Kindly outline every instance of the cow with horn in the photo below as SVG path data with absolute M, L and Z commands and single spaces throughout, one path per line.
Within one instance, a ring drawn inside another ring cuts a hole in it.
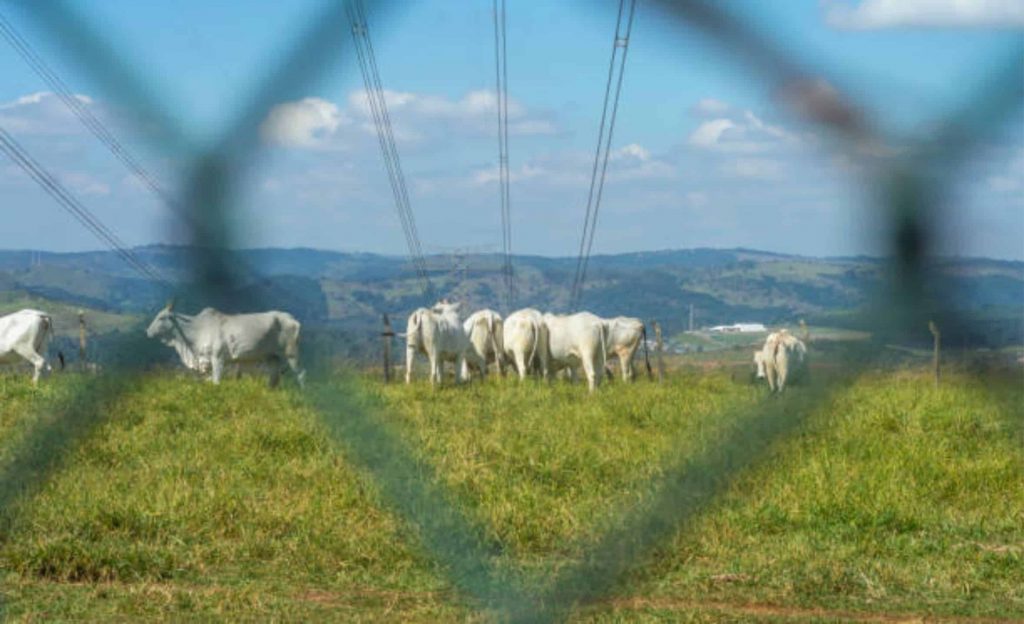
M 274 311 L 246 314 L 227 314 L 207 307 L 194 316 L 174 311 L 173 299 L 157 315 L 147 329 L 147 336 L 175 349 L 186 368 L 205 374 L 209 372 L 212 383 L 219 384 L 227 364 L 239 364 L 243 365 L 266 364 L 271 367 L 269 382 L 272 387 L 277 385 L 282 368 L 286 365 L 295 375 L 300 387 L 304 384 L 305 372 L 299 366 L 299 337 L 301 324 L 287 312 Z

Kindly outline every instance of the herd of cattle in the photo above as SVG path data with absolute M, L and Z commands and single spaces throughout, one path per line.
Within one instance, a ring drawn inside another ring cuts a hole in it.
M 431 383 L 436 385 L 442 381 L 445 362 L 453 362 L 456 381 L 468 380 L 474 375 L 485 376 L 492 363 L 500 375 L 511 366 L 522 380 L 533 373 L 545 379 L 565 371 L 574 380 L 581 370 L 591 392 L 600 384 L 608 359 L 618 358 L 622 378 L 628 382 L 634 378 L 633 358 L 642 345 L 646 367 L 650 371 L 645 324 L 640 319 L 628 317 L 602 318 L 588 312 L 565 315 L 545 313 L 530 308 L 519 310 L 505 318 L 491 310 L 477 311 L 464 320 L 460 317 L 460 304 L 442 300 L 430 308 L 419 308 L 409 316 L 406 334 L 406 383 L 410 383 L 417 353 L 428 357 Z M 215 383 L 219 383 L 227 366 L 269 366 L 271 385 L 276 385 L 283 370 L 290 370 L 302 386 L 306 374 L 299 366 L 300 323 L 288 313 L 277 311 L 249 314 L 226 314 L 208 307 L 194 316 L 174 311 L 173 301 L 159 312 L 147 329 L 147 335 L 174 349 L 185 367 L 208 376 Z M 24 359 L 34 367 L 33 382 L 51 369 L 45 356 L 54 320 L 43 311 L 27 309 L 0 318 L 0 365 Z M 772 391 L 780 392 L 807 369 L 807 349 L 803 342 L 784 329 L 769 335 L 762 348 L 753 354 L 758 378 L 766 378 Z
M 493 363 L 500 373 L 504 366 L 513 365 L 521 380 L 533 371 L 544 378 L 564 370 L 574 378 L 580 368 L 591 391 L 600 383 L 608 357 L 618 357 L 624 381 L 634 378 L 633 358 L 640 345 L 644 346 L 648 370 L 650 366 L 646 353 L 646 329 L 641 319 L 625 317 L 604 319 L 588 312 L 566 315 L 544 314 L 530 307 L 511 313 L 506 320 L 492 310 L 477 311 L 463 321 L 459 314 L 460 304 L 443 300 L 430 308 L 419 308 L 410 315 L 406 334 L 406 383 L 411 381 L 415 355 L 422 354 L 429 359 L 431 383 L 441 383 L 445 362 L 454 362 L 456 381 L 467 379 L 474 373 L 486 375 L 488 366 Z

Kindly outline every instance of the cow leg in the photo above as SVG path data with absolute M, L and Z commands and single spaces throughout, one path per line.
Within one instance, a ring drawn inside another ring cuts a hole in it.
M 280 381 L 280 375 L 282 366 L 281 362 L 273 358 L 270 363 L 269 388 L 276 388 Z
M 15 348 L 14 351 L 30 362 L 34 369 L 33 376 L 33 385 L 37 385 L 40 377 L 46 370 L 47 366 L 46 359 L 29 346 L 22 348 Z
M 411 348 L 407 348 L 406 353 L 406 361 L 405 382 L 407 385 L 411 383 L 411 378 L 415 355 L 415 350 Z
M 217 357 L 212 358 L 211 375 L 211 380 L 217 386 L 220 382 L 223 374 L 224 364 L 223 360 Z
M 296 377 L 297 382 L 300 388 L 303 388 L 306 375 L 305 371 L 300 368 L 298 358 L 297 356 L 291 356 L 287 358 L 287 364 L 289 368 Z
M 430 371 L 431 385 L 436 387 L 441 380 L 442 368 L 438 356 L 433 354 L 429 355 L 430 365 Z
M 776 384 L 779 392 L 782 393 L 785 387 L 788 375 L 788 367 L 786 362 L 781 362 L 776 366 L 778 367 Z
M 582 358 L 581 364 L 586 378 L 589 392 L 593 392 L 600 381 L 598 370 L 598 367 L 595 365 L 594 356 Z
M 549 359 L 546 353 L 542 352 L 539 356 L 541 378 L 544 380 L 551 380 L 551 368 Z
M 469 363 L 467 359 L 462 359 L 461 366 L 457 365 L 456 370 L 461 372 L 461 377 L 466 380 L 470 379 Z
M 469 365 L 467 360 L 464 356 L 460 355 L 456 357 L 454 375 L 455 373 L 455 383 L 458 384 L 464 379 L 468 379 L 468 371 Z M 484 377 L 483 373 L 481 373 L 481 377 Z

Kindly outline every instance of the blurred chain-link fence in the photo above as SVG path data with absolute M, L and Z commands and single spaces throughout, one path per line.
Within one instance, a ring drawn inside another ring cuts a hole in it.
M 779 439 L 796 430 L 813 409 L 824 405 L 841 386 L 809 389 L 799 397 L 765 402 L 738 415 L 740 423 L 719 447 L 693 457 L 681 458 L 658 478 L 648 503 L 625 512 L 612 530 L 590 545 L 583 560 L 549 574 L 539 586 L 495 565 L 500 546 L 482 537 L 486 532 L 453 506 L 430 466 L 425 465 L 381 422 L 381 409 L 355 379 L 332 379 L 329 370 L 313 371 L 305 396 L 348 457 L 372 474 L 392 510 L 417 528 L 423 547 L 440 562 L 454 587 L 476 608 L 512 621 L 547 621 L 561 619 L 578 606 L 600 600 L 651 552 L 712 503 L 739 471 L 758 462 Z M 880 163 L 865 155 L 867 146 L 885 144 L 888 139 L 851 95 L 823 87 L 821 70 L 787 52 L 719 3 L 708 0 L 651 0 L 638 10 L 658 12 L 665 23 L 706 36 L 740 65 L 770 82 L 783 107 L 831 136 L 831 148 L 864 162 L 880 192 L 873 206 L 889 226 L 888 286 L 863 321 L 884 331 L 920 333 L 930 320 L 947 330 L 973 321 L 939 288 L 933 256 L 937 226 L 951 208 L 942 199 L 980 139 L 1020 107 L 1024 82 L 1024 53 L 1019 46 L 1007 51 L 1005 60 L 986 69 L 988 80 L 961 109 L 951 113 L 931 137 Z M 79 14 L 80 5 L 53 0 L 18 4 L 20 9 L 64 48 L 119 105 L 136 113 L 163 150 L 188 156 L 187 176 L 176 192 L 161 189 L 189 236 L 191 279 L 167 286 L 190 298 L 235 309 L 262 310 L 267 290 L 246 287 L 252 276 L 231 250 L 235 241 L 231 218 L 240 189 L 260 154 L 259 125 L 273 105 L 298 94 L 317 77 L 353 55 L 349 18 L 345 2 L 331 2 L 300 32 L 214 141 L 199 144 L 155 96 L 141 68 L 132 65 L 130 52 L 116 49 Z M 139 358 L 122 358 L 113 373 L 76 385 L 77 391 L 54 402 L 0 469 L 0 508 L 15 509 L 34 494 L 76 445 L 104 418 L 104 407 L 137 382 L 135 375 L 152 351 L 139 348 L 140 340 L 130 339 L 119 347 Z M 872 363 L 868 358 L 847 374 L 851 381 Z M 580 10 L 612 8 L 582 4 Z

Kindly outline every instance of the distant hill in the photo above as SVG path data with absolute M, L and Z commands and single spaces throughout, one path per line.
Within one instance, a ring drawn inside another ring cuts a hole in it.
M 851 312 L 863 308 L 884 284 L 884 262 L 870 257 L 813 258 L 742 249 L 690 249 L 593 256 L 582 306 L 601 315 L 627 315 L 658 319 L 669 333 L 687 328 L 690 305 L 694 306 L 697 327 L 751 320 L 776 325 L 801 318 L 840 327 L 855 324 Z M 251 267 L 256 274 L 244 275 L 242 290 L 220 297 L 241 309 L 255 305 L 288 310 L 307 323 L 339 327 L 358 335 L 379 327 L 382 312 L 399 319 L 427 301 L 406 259 L 394 256 L 317 250 L 268 248 L 237 251 L 237 266 Z M 145 317 L 159 309 L 170 294 L 158 285 L 142 280 L 112 252 L 36 253 L 25 251 L 0 251 L 0 290 L 9 297 L 30 296 L 116 314 Z M 978 320 L 975 338 L 995 343 L 1024 342 L 1024 263 L 974 258 L 949 258 L 938 261 L 942 282 L 933 286 Z M 501 310 L 501 255 L 478 254 L 457 257 L 437 255 L 427 257 L 430 276 L 438 295 L 464 300 L 471 308 L 490 307 Z M 519 305 L 561 312 L 567 308 L 576 259 L 517 255 L 514 260 L 519 288 Z M 187 248 L 157 245 L 136 248 L 136 254 L 177 282 L 190 275 Z M 217 293 L 181 303 L 183 309 L 200 309 Z

